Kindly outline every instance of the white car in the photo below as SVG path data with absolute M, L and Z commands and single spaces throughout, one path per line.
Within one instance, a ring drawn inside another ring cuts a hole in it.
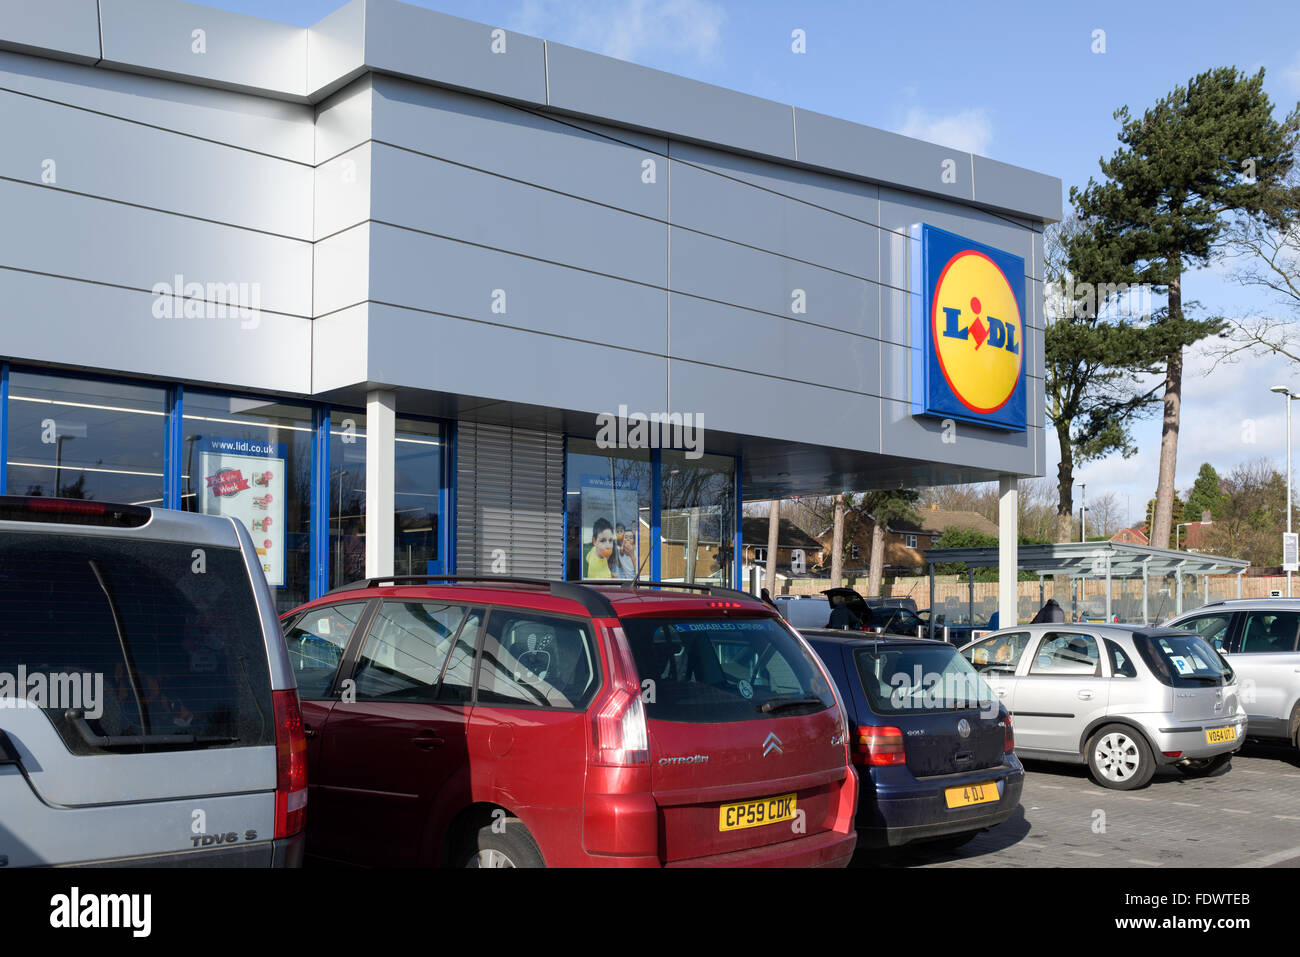
M 1025 625 L 1000 630 L 963 647 L 960 652 L 981 674 L 1014 717 L 1017 753 L 1025 758 L 1086 764 L 1099 785 L 1125 791 L 1147 785 L 1159 765 L 1173 765 L 1189 776 L 1209 775 L 1228 765 L 1245 738 L 1246 720 L 1233 667 L 1199 636 L 1186 631 L 1137 625 L 1055 623 Z

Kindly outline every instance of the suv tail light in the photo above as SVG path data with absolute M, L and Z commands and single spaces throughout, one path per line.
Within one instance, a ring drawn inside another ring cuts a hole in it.
M 273 698 L 277 753 L 277 772 L 274 838 L 279 839 L 291 836 L 304 829 L 307 798 L 306 738 L 296 690 L 273 691 Z
M 892 727 L 858 726 L 856 734 L 856 744 L 854 750 L 854 763 L 866 766 L 882 766 L 901 765 L 906 763 L 906 758 L 903 735 L 899 728 Z
M 612 673 L 609 691 L 596 706 L 592 720 L 593 746 L 592 764 L 619 767 L 647 765 L 649 760 L 647 723 L 636 666 L 628 649 L 621 627 L 605 627 L 604 631 L 607 654 Z
M 1014 752 L 1014 736 L 1011 717 L 1009 714 L 1004 717 L 1004 754 L 1008 754 Z

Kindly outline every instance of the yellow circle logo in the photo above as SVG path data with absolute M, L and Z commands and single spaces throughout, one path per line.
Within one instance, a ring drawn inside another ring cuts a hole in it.
M 944 377 L 956 398 L 975 413 L 994 413 L 1010 399 L 1019 382 L 1023 358 L 1023 327 L 1019 308 L 1012 286 L 1000 268 L 986 254 L 966 249 L 951 258 L 940 273 L 934 290 L 931 320 L 933 345 Z

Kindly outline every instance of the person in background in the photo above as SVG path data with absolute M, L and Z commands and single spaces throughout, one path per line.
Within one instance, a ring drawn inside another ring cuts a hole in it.
M 616 539 L 617 551 L 610 563 L 614 578 L 631 579 L 636 576 L 636 550 L 635 531 L 627 528 L 620 522 L 616 527 Z
M 609 579 L 613 577 L 612 563 L 614 558 L 615 536 L 613 527 L 609 521 L 603 517 L 595 520 L 592 529 L 592 546 L 588 554 L 585 577 L 589 579 Z
M 1046 623 L 1061 623 L 1065 622 L 1065 615 L 1063 610 L 1054 598 L 1049 598 L 1032 620 L 1031 624 Z

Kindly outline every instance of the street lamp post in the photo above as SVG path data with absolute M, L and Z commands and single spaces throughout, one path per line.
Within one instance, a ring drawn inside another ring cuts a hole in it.
M 1290 401 L 1298 397 L 1285 386 L 1273 386 L 1270 391 L 1283 395 L 1286 401 L 1287 419 L 1286 428 L 1287 450 L 1287 532 L 1289 536 L 1292 532 L 1292 500 L 1291 427 L 1291 410 Z M 1287 569 L 1287 598 L 1292 597 L 1292 571 Z
M 1081 533 L 1080 542 L 1086 541 L 1086 483 L 1081 483 L 1080 487 L 1081 491 Z

